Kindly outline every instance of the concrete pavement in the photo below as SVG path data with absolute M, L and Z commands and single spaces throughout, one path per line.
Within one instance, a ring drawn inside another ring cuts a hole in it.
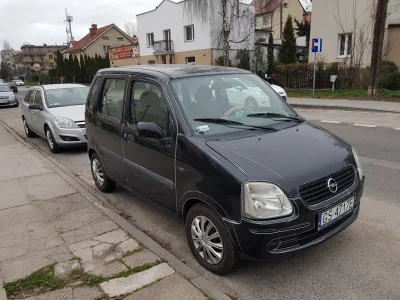
M 400 113 L 400 103 L 380 101 L 355 100 L 329 99 L 298 98 L 289 98 L 288 103 L 292 106 L 296 108 L 334 109 L 351 110 L 368 111 L 385 112 L 396 113 Z
M 139 290 L 149 299 L 206 299 L 205 295 L 185 278 L 159 257 L 138 243 L 135 238 L 122 229 L 101 210 L 97 208 L 78 190 L 72 185 L 35 149 L 17 138 L 0 125 L 0 208 L 0 300 L 8 299 L 5 293 L 10 283 L 23 279 L 39 269 L 55 264 L 54 275 L 65 280 L 76 269 L 103 278 L 98 285 L 90 286 L 73 282 L 62 289 L 38 295 L 34 289 L 23 294 L 11 296 L 32 300 L 44 299 L 49 300 L 69 299 L 74 300 L 104 299 L 117 296 L 121 299 L 128 295 L 132 299 L 138 299 L 134 291 Z M 171 282 L 175 285 L 173 290 L 168 288 Z

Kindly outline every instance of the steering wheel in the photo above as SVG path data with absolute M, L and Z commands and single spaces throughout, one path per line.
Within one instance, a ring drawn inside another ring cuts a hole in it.
M 235 106 L 231 108 L 226 112 L 224 114 L 222 117 L 222 118 L 226 118 L 231 116 L 238 111 L 242 109 L 246 110 L 244 105 L 238 105 L 236 106 Z

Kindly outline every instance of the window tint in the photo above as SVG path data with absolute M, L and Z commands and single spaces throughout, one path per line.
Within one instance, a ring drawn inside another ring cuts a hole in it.
M 101 78 L 97 78 L 93 84 L 89 95 L 87 99 L 87 107 L 88 111 L 93 112 L 94 102 L 95 104 L 96 100 L 102 79 Z
M 125 79 L 106 79 L 104 85 L 102 92 L 102 96 L 98 111 L 102 114 L 112 118 L 120 120 L 122 116 L 125 89 L 126 83 Z
M 41 92 L 39 91 L 37 91 L 36 94 L 35 98 L 34 103 L 35 104 L 43 105 L 42 102 Z
M 173 121 L 163 97 L 160 89 L 156 84 L 137 81 L 133 85 L 133 99 L 131 99 L 131 105 L 129 122 L 132 124 L 136 124 L 140 122 L 151 122 L 157 124 L 162 130 L 166 136 L 171 136 L 173 131 Z
M 29 104 L 33 104 L 35 99 L 36 91 L 37 90 L 32 90 L 29 95 L 28 102 Z

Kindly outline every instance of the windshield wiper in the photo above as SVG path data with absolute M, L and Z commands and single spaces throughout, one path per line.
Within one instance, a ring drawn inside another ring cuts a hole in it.
M 278 130 L 270 127 L 259 126 L 253 125 L 249 125 L 239 122 L 221 118 L 197 118 L 193 120 L 196 121 L 210 123 L 225 125 L 230 126 L 228 125 L 243 126 L 251 128 L 260 129 L 265 130 L 276 131 Z
M 295 117 L 287 116 L 282 114 L 276 113 L 256 113 L 252 114 L 249 114 L 245 116 L 248 117 L 255 117 L 264 118 L 262 117 L 269 118 L 284 118 L 289 120 L 293 120 L 298 122 L 302 122 L 305 121 L 304 118 L 300 117 Z

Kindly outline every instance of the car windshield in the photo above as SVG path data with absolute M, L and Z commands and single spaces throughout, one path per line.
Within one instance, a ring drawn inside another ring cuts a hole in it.
M 10 89 L 8 85 L 3 84 L 1 85 L 0 86 L 0 92 L 10 92 Z
M 252 74 L 220 74 L 218 75 L 193 77 L 171 80 L 171 86 L 176 96 L 180 101 L 182 107 L 193 131 L 204 135 L 218 134 L 246 129 L 247 130 L 259 130 L 264 128 L 267 130 L 276 130 L 275 126 L 284 122 L 301 122 L 303 121 L 290 106 L 277 95 L 268 84 L 256 75 Z
M 51 108 L 58 107 L 78 105 L 85 105 L 89 89 L 88 87 L 72 87 L 70 88 L 66 88 L 47 90 L 46 93 L 46 101 L 47 107 Z

